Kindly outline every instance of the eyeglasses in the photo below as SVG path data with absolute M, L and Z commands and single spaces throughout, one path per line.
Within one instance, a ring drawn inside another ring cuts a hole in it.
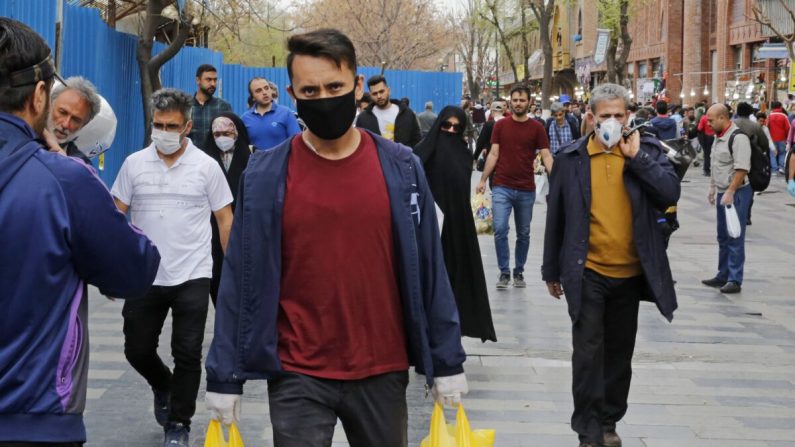
M 461 125 L 457 123 L 453 123 L 448 121 L 444 121 L 441 125 L 441 129 L 444 130 L 451 130 L 451 129 L 455 132 L 457 132 L 461 130 Z
M 160 130 L 164 130 L 168 132 L 180 132 L 184 129 L 185 125 L 173 124 L 166 124 L 154 122 L 152 124 L 153 129 Z

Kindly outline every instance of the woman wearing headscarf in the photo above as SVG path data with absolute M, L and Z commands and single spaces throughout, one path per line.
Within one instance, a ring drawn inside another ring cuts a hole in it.
M 207 138 L 207 143 L 203 151 L 219 163 L 224 173 L 233 196 L 232 208 L 234 212 L 240 178 L 247 165 L 251 151 L 247 130 L 241 119 L 232 112 L 221 112 L 212 120 L 210 134 Z M 216 302 L 224 255 L 221 245 L 216 219 L 211 215 L 212 229 L 212 246 L 213 272 L 211 284 L 211 298 L 214 306 Z
M 468 147 L 464 136 L 467 120 L 466 113 L 459 107 L 447 106 L 441 112 L 426 136 L 416 147 L 415 151 L 424 164 L 427 178 L 436 203 L 444 215 L 441 238 L 445 262 L 459 312 L 462 335 L 487 340 L 496 341 L 478 240 L 470 203 L 472 167 L 472 153 Z

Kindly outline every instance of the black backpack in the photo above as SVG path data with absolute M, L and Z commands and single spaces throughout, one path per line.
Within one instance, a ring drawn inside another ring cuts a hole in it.
M 761 147 L 758 142 L 755 136 L 749 136 L 738 129 L 729 137 L 728 144 L 729 150 L 733 157 L 733 151 L 732 147 L 734 139 L 739 133 L 747 136 L 750 142 L 751 148 L 751 166 L 747 176 L 750 184 L 753 190 L 759 192 L 764 191 L 769 185 L 771 177 L 770 152 L 769 147 Z

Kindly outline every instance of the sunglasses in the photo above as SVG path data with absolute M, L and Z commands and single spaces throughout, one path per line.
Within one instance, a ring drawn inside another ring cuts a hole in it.
M 457 123 L 452 123 L 448 121 L 444 121 L 441 125 L 441 129 L 444 130 L 451 130 L 451 129 L 455 132 L 457 132 L 462 129 L 461 125 Z

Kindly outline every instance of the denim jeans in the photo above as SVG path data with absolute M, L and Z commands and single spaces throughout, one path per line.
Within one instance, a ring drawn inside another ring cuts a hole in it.
M 176 286 L 152 286 L 145 297 L 125 301 L 122 313 L 124 318 L 125 356 L 133 368 L 143 376 L 151 387 L 159 391 L 170 392 L 170 404 L 169 421 L 189 425 L 195 412 L 196 400 L 201 380 L 202 364 L 202 346 L 208 309 L 210 284 L 210 278 L 202 278 L 188 281 Z M 169 309 L 172 313 L 172 327 L 171 348 L 175 366 L 172 373 L 157 353 L 159 337 Z
M 514 211 L 514 220 L 516 227 L 516 237 L 514 274 L 523 273 L 530 244 L 530 228 L 535 198 L 535 192 L 518 190 L 500 186 L 495 186 L 492 190 L 493 221 L 495 234 L 495 242 L 498 264 L 501 274 L 510 274 L 510 250 L 508 242 L 509 221 L 512 210 Z
M 773 152 L 770 152 L 771 170 L 774 174 L 777 169 L 784 169 L 786 161 L 786 141 L 782 141 L 776 142 L 774 144 L 778 151 L 778 155 L 774 155 Z
M 754 194 L 749 184 L 738 189 L 734 195 L 734 205 L 739 218 L 741 229 L 741 235 L 737 238 L 730 238 L 727 229 L 724 206 L 719 204 L 724 193 L 717 194 L 717 238 L 719 245 L 719 262 L 717 279 L 743 284 L 743 270 L 745 258 L 745 236 L 749 210 Z
M 318 378 L 296 373 L 287 373 L 268 381 L 269 406 L 275 447 L 331 447 L 336 422 L 339 417 L 351 447 L 407 447 L 407 414 L 406 389 L 409 380 L 407 370 L 368 377 L 357 380 L 335 380 Z

